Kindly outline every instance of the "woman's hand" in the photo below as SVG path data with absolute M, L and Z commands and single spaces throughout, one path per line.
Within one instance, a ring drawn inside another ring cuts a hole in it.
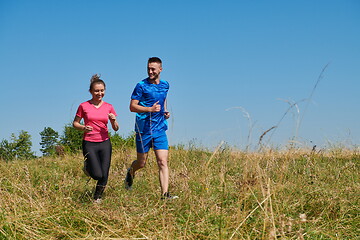
M 81 119 L 79 116 L 75 116 L 73 123 L 73 127 L 78 130 L 83 131 L 87 133 L 92 131 L 93 130 L 92 126 L 89 126 L 83 125 L 80 123 Z
M 109 112 L 108 117 L 111 123 L 112 127 L 114 131 L 118 131 L 119 129 L 119 124 L 117 123 L 115 114 L 111 113 L 110 114 Z
M 113 122 L 114 121 L 116 121 L 116 117 L 113 113 L 109 113 L 108 116 L 109 120 Z
M 83 131 L 87 133 L 92 131 L 93 129 L 93 127 L 91 126 L 87 126 L 85 125 L 83 129 Z

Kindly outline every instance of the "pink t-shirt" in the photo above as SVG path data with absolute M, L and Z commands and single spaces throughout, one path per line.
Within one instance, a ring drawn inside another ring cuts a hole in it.
M 88 101 L 80 104 L 76 113 L 76 117 L 77 116 L 84 119 L 85 125 L 92 126 L 93 130 L 91 132 L 85 133 L 83 139 L 87 141 L 94 142 L 101 142 L 109 139 L 107 124 L 109 120 L 108 115 L 110 113 L 116 114 L 115 110 L 111 104 L 104 102 L 102 104 L 98 109 Z

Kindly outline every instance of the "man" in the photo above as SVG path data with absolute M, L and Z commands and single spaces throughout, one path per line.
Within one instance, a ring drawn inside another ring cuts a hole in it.
M 167 126 L 167 120 L 170 116 L 170 114 L 166 108 L 166 99 L 169 88 L 168 82 L 160 79 L 160 74 L 162 70 L 162 62 L 160 58 L 156 57 L 152 57 L 148 59 L 147 68 L 148 77 L 137 84 L 131 96 L 130 109 L 131 112 L 136 112 L 135 130 L 136 134 L 136 138 L 137 160 L 134 161 L 129 169 L 128 169 L 125 180 L 125 188 L 129 190 L 133 183 L 135 172 L 145 166 L 150 148 L 153 148 L 155 153 L 156 158 L 159 169 L 159 177 L 162 194 L 162 199 L 173 199 L 178 197 L 176 196 L 171 196 L 168 190 L 169 180 L 168 157 L 168 142 L 166 134 Z

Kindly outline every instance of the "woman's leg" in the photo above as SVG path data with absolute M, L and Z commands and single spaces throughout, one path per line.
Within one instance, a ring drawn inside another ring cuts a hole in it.
M 94 200 L 99 200 L 104 192 L 107 182 L 110 163 L 111 155 L 111 144 L 102 144 L 105 142 L 93 142 L 83 141 L 83 153 L 85 158 L 87 162 L 87 170 L 92 178 L 98 181 L 95 189 L 94 196 Z M 110 145 L 110 150 L 109 148 Z
M 99 162 L 101 167 L 102 177 L 101 179 L 98 179 L 98 181 L 97 185 L 106 186 L 106 185 L 108 181 L 109 171 L 111 162 L 112 148 L 111 141 L 109 140 L 105 140 L 107 141 L 102 142 L 100 146 L 99 157 Z
M 99 180 L 103 178 L 103 174 L 100 162 L 99 155 L 99 143 L 91 142 L 87 141 L 83 141 L 83 153 L 85 160 L 87 163 L 86 169 L 89 173 L 92 178 L 96 180 Z

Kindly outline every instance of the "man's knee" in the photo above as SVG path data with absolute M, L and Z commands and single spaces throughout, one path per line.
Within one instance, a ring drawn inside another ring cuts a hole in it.
M 167 167 L 168 157 L 168 150 L 167 150 L 161 149 L 163 150 L 155 150 L 155 151 L 157 162 L 160 168 L 161 167 Z
M 138 153 L 137 156 L 136 164 L 138 168 L 144 168 L 146 164 L 147 156 L 147 154 L 145 153 Z
M 161 168 L 167 168 L 168 164 L 167 158 L 157 158 L 157 163 L 160 169 Z
M 138 161 L 138 164 L 137 164 L 139 168 L 144 168 L 146 165 L 146 161 Z

